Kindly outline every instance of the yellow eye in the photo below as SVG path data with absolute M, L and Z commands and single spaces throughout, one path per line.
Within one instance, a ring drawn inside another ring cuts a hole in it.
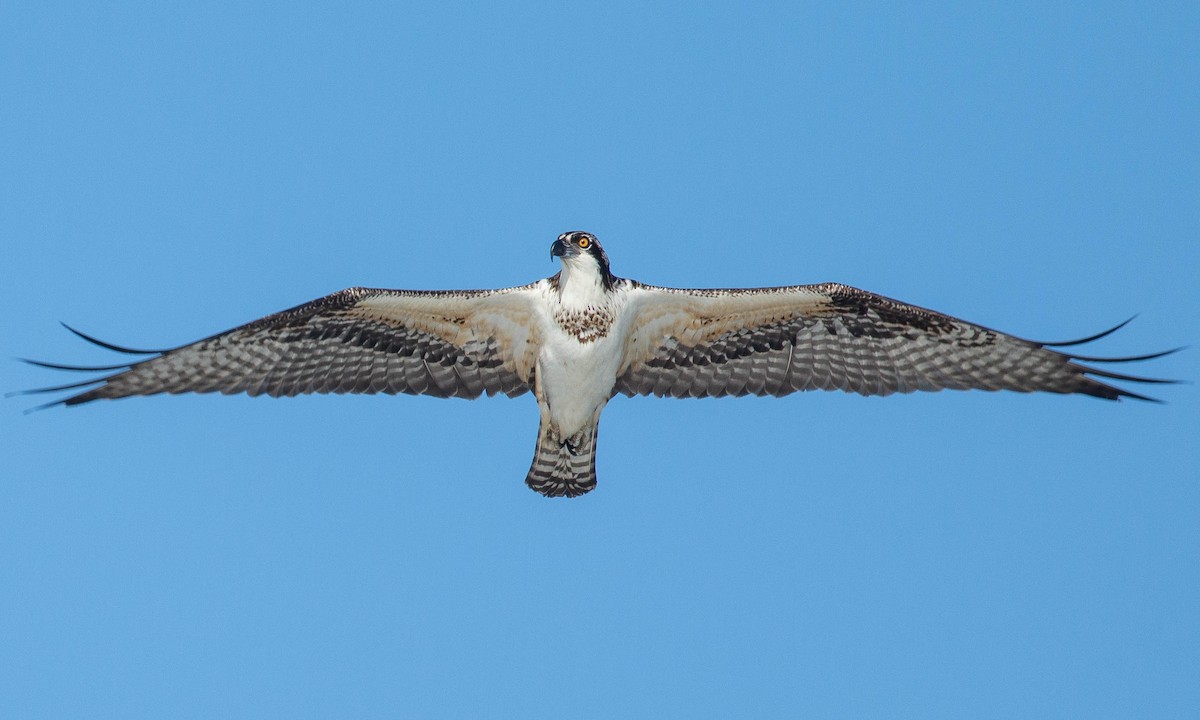
M 577 240 L 578 246 L 582 249 L 588 248 L 590 244 L 590 239 L 586 237 L 582 237 Z

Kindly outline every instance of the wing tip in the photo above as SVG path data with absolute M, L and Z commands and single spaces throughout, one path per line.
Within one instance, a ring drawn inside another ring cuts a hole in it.
M 1189 384 L 1182 380 L 1146 377 L 1097 368 L 1083 363 L 1127 363 L 1153 360 L 1176 354 L 1190 347 L 1184 345 L 1162 351 L 1128 356 L 1092 356 L 1076 354 L 1069 351 L 1051 350 L 1065 357 L 1082 379 L 1081 386 L 1074 391 L 1103 399 L 1114 400 L 1130 399 L 1158 404 L 1167 404 L 1166 401 L 1103 382 L 1095 378 L 1126 382 L 1157 385 Z M 1107 337 L 1128 325 L 1140 315 L 1134 314 L 1122 322 L 1098 333 L 1079 339 L 1057 342 L 1035 342 L 1040 348 L 1066 348 L 1086 344 Z
M 81 372 L 103 372 L 124 370 L 130 368 L 132 364 L 125 364 L 102 366 L 88 366 L 54 363 L 21 357 L 17 357 L 13 359 L 33 366 L 51 369 Z
M 1052 342 L 1034 341 L 1034 343 L 1042 347 L 1069 347 L 1089 343 L 1106 337 L 1114 333 L 1128 325 L 1140 315 L 1135 314 L 1124 321 L 1108 329 L 1087 337 L 1073 340 Z
M 168 349 L 159 349 L 151 350 L 130 348 L 103 341 L 78 330 L 64 322 L 60 321 L 60 325 L 72 333 L 84 340 L 100 347 L 125 354 L 142 355 L 153 355 L 165 353 Z

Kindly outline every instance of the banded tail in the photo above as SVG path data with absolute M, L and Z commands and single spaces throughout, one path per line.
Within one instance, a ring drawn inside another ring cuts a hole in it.
M 595 456 L 598 426 L 594 424 L 578 432 L 566 441 L 560 439 L 559 434 L 544 422 L 539 427 L 538 442 L 533 461 L 525 483 L 532 489 L 548 497 L 576 497 L 592 490 L 596 487 Z

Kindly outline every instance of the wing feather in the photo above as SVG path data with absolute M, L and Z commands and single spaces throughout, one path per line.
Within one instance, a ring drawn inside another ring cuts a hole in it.
M 350 288 L 187 345 L 155 353 L 152 357 L 124 366 L 97 369 L 126 369 L 83 383 L 99 386 L 59 401 L 71 405 L 107 398 L 185 392 L 288 396 L 307 393 L 399 393 L 471 398 L 486 394 L 515 396 L 530 390 L 536 342 L 532 319 L 536 285 L 499 290 L 429 292 Z M 98 345 L 123 352 L 140 352 L 105 343 L 73 331 Z
M 630 292 L 632 339 L 613 393 L 683 397 L 707 397 L 748 394 L 783 395 L 802 390 L 836 389 L 868 396 L 948 389 L 973 389 L 1080 393 L 1108 399 L 1146 397 L 1099 381 L 1095 377 L 1136 382 L 1167 382 L 1114 373 L 1077 362 L 1126 362 L 1159 357 L 1172 351 L 1127 358 L 1102 358 L 1077 356 L 1051 349 L 1079 343 L 1043 343 L 1025 340 L 939 313 L 844 285 L 830 284 L 739 290 L 681 290 L 636 284 Z M 1105 337 L 1111 330 L 1083 341 Z

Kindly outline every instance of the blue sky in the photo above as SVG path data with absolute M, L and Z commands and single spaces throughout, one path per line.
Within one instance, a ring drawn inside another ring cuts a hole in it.
M 547 501 L 523 487 L 538 420 L 530 397 L 467 402 L 405 397 L 154 397 L 24 415 L 29 397 L 0 404 L 0 715 L 7 717 L 1187 717 L 1200 707 L 1200 433 L 1195 385 L 1153 388 L 1168 405 L 975 392 L 864 399 L 837 393 L 720 401 L 614 400 L 603 417 L 596 492 L 574 501 Z M 85 363 L 110 360 L 58 327 L 60 320 L 117 343 L 155 347 L 183 343 L 354 284 L 404 288 L 501 287 L 552 275 L 548 244 L 566 228 L 596 232 L 620 275 L 672 286 L 739 286 L 841 281 L 1035 339 L 1077 338 L 1141 313 L 1095 353 L 1134 354 L 1200 342 L 1200 54 L 1200 12 L 1193 3 L 825 4 L 202 4 L 5 2 L 0 19 L 0 355 Z M 2 391 L 65 382 L 53 372 L 3 361 Z M 1153 376 L 1200 379 L 1196 349 L 1138 368 Z

